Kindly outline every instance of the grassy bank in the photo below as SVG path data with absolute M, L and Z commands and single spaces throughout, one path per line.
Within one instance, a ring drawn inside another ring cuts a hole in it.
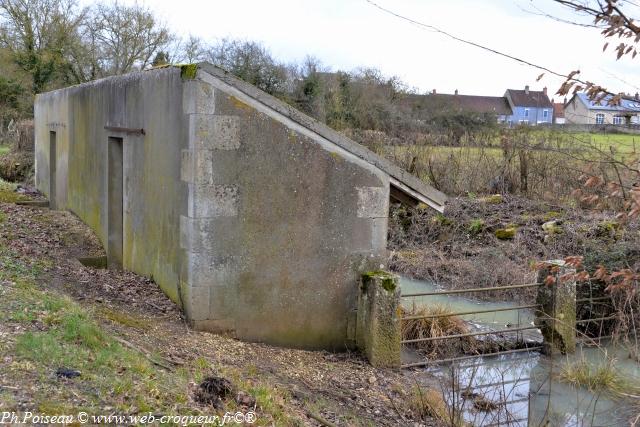
M 415 384 L 399 372 L 373 369 L 358 353 L 335 354 L 278 348 L 260 344 L 242 342 L 229 337 L 194 331 L 187 326 L 178 308 L 147 278 L 127 272 L 85 267 L 76 260 L 78 256 L 104 254 L 96 236 L 74 216 L 65 212 L 25 207 L 3 202 L 15 199 L 14 185 L 5 184 L 0 187 L 0 342 L 0 408 L 4 411 L 31 412 L 53 415 L 83 411 L 94 415 L 117 414 L 221 415 L 238 410 L 256 412 L 258 425 L 318 425 L 320 420 L 340 425 L 397 425 L 398 419 L 421 420 L 429 425 L 438 425 L 431 417 L 414 411 L 406 398 Z M 202 400 L 202 383 L 208 377 L 220 377 L 229 381 L 232 391 L 215 405 Z

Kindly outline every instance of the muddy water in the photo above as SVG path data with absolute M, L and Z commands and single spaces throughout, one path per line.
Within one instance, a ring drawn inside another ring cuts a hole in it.
M 616 397 L 603 393 L 595 393 L 583 388 L 576 388 L 559 381 L 558 377 L 565 364 L 578 360 L 585 360 L 593 366 L 603 363 L 608 359 L 614 359 L 616 368 L 628 381 L 640 382 L 640 365 L 628 357 L 629 351 L 621 347 L 615 348 L 605 344 L 602 348 L 582 347 L 573 355 L 550 358 L 533 352 L 489 357 L 479 357 L 451 364 L 430 366 L 424 369 L 436 378 L 448 404 L 464 417 L 465 421 L 475 426 L 546 426 L 550 427 L 577 426 L 628 426 L 639 410 L 632 400 Z M 468 299 L 456 294 L 415 298 L 415 305 L 436 304 L 448 306 L 451 310 L 457 312 L 513 306 L 509 303 L 490 303 Z M 463 318 L 478 328 L 504 328 L 504 325 L 527 324 L 533 320 L 533 312 L 519 313 L 507 311 L 488 314 L 470 315 Z M 403 293 L 429 292 L 439 290 L 431 283 L 402 278 L 400 282 Z M 405 306 L 410 307 L 412 303 L 404 301 Z M 419 376 L 420 371 L 411 374 Z

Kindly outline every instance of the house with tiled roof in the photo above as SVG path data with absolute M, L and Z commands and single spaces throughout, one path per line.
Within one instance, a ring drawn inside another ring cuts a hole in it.
M 414 111 L 434 109 L 456 112 L 468 112 L 482 114 L 494 114 L 499 123 L 504 123 L 513 113 L 507 101 L 504 97 L 465 95 L 460 95 L 457 90 L 452 94 L 439 94 L 434 91 L 427 95 L 409 95 L 403 100 L 405 105 L 411 107 Z
M 623 125 L 640 124 L 640 97 L 637 93 L 634 97 L 625 97 L 621 98 L 619 103 L 612 103 L 613 95 L 608 95 L 599 101 L 590 99 L 586 93 L 576 93 L 565 106 L 565 115 L 567 123 L 580 124 L 605 125 Z
M 520 124 L 525 125 L 550 124 L 553 119 L 553 106 L 547 95 L 547 89 L 545 88 L 541 91 L 536 91 L 530 90 L 529 86 L 525 86 L 524 90 L 507 89 L 504 95 L 513 113 L 507 120 L 508 125 L 516 125 Z

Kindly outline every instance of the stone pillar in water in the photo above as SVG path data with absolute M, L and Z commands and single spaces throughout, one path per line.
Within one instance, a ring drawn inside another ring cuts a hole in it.
M 363 274 L 361 278 L 357 317 L 357 327 L 356 340 L 358 348 L 365 354 L 372 365 L 378 367 L 399 367 L 401 363 L 401 321 L 399 316 L 400 302 L 400 290 L 397 277 L 387 272 L 377 271 Z
M 547 261 L 547 266 L 538 272 L 538 283 L 544 283 L 538 289 L 537 302 L 540 306 L 536 313 L 535 323 L 541 330 L 544 340 L 544 347 L 543 352 L 547 354 L 562 353 L 562 354 L 575 352 L 576 340 L 575 336 L 576 316 L 576 283 L 572 276 L 570 280 L 560 280 L 563 275 L 575 273 L 575 269 L 567 267 L 564 261 L 560 260 Z M 556 282 L 549 284 L 544 282 L 548 276 L 554 277 Z

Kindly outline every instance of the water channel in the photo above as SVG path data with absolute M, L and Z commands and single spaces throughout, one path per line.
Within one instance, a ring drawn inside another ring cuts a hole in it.
M 630 426 L 630 420 L 640 412 L 640 402 L 603 392 L 591 392 L 584 388 L 577 388 L 557 379 L 567 363 L 584 360 L 593 366 L 604 363 L 614 363 L 617 370 L 627 381 L 640 383 L 640 364 L 630 358 L 628 349 L 604 343 L 599 347 L 579 346 L 575 354 L 550 358 L 537 352 L 511 354 L 489 357 L 478 357 L 447 364 L 431 365 L 411 373 L 420 377 L 420 372 L 428 372 L 431 378 L 435 377 L 447 404 L 461 414 L 466 422 L 474 426 L 546 426 L 550 427 L 589 426 Z M 467 298 L 459 294 L 413 297 L 402 303 L 409 307 L 416 305 L 443 305 L 455 312 L 464 312 L 496 308 L 514 307 L 515 303 L 479 301 Z M 534 314 L 529 310 L 517 310 L 461 316 L 473 329 L 501 329 L 518 325 L 525 326 L 531 324 Z M 438 291 L 438 287 L 430 282 L 401 278 L 400 283 L 403 294 Z M 416 354 L 404 352 L 405 360 L 415 361 Z M 537 332 L 533 330 L 529 338 L 535 341 Z

